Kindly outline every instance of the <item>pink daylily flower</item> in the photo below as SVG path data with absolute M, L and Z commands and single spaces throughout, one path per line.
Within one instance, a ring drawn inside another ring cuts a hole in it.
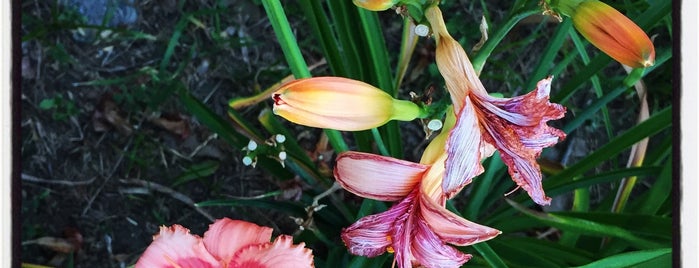
M 304 242 L 293 246 L 293 237 L 286 235 L 280 235 L 274 241 L 270 242 L 273 230 L 268 227 L 263 227 L 249 222 L 224 218 L 212 223 L 203 238 L 190 234 L 188 229 L 176 224 L 169 227 L 161 226 L 159 234 L 154 236 L 154 240 L 135 264 L 135 268 L 172 268 L 197 267 L 212 268 L 219 267 L 223 268 L 252 267 L 256 268 L 273 267 L 313 267 L 313 257 L 311 251 L 304 247 Z
M 384 212 L 364 217 L 342 231 L 342 239 L 352 254 L 370 257 L 375 257 L 386 252 L 395 253 L 395 260 L 398 267 L 412 267 L 419 264 L 429 267 L 459 267 L 472 257 L 447 244 L 464 246 L 488 240 L 500 234 L 498 230 L 468 221 L 449 211 L 444 208 L 445 199 L 440 186 L 447 154 L 442 154 L 430 165 L 420 164 L 394 158 L 359 152 L 345 152 L 338 156 L 334 172 L 337 180 L 344 188 L 362 197 L 385 201 L 400 201 Z
M 447 166 L 442 188 L 448 199 L 457 193 L 477 175 L 483 172 L 483 168 L 480 162 L 482 158 L 487 156 L 493 147 L 499 151 L 502 160 L 508 167 L 509 173 L 516 184 L 527 192 L 534 201 L 541 205 L 549 205 L 551 199 L 545 195 L 542 185 L 542 175 L 537 161 L 542 149 L 555 144 L 566 137 L 564 131 L 547 126 L 547 121 L 562 118 L 567 110 L 561 105 L 548 102 L 552 77 L 541 80 L 536 89 L 525 95 L 512 98 L 498 98 L 490 96 L 479 79 L 466 53 L 459 43 L 449 35 L 438 7 L 428 8 L 425 15 L 432 27 L 437 44 L 436 53 L 436 61 L 439 69 L 444 78 L 457 115 L 457 122 L 447 143 Z

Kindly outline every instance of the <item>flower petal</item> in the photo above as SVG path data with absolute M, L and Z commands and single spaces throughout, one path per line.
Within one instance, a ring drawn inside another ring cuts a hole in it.
M 542 175 L 538 164 L 536 160 L 544 147 L 551 146 L 566 137 L 565 133 L 546 124 L 548 120 L 563 118 L 566 108 L 549 102 L 549 95 L 551 77 L 540 81 L 537 85 L 537 89 L 525 95 L 509 99 L 501 99 L 473 94 L 473 103 L 480 112 L 479 117 L 480 124 L 484 131 L 483 139 L 487 142 L 494 145 L 500 152 L 501 158 L 506 165 L 513 180 L 526 191 L 535 202 L 541 205 L 546 205 L 550 204 L 550 198 L 545 196 L 541 183 Z
M 472 257 L 470 254 L 463 253 L 453 247 L 448 245 L 439 238 L 430 228 L 426 222 L 426 220 L 416 220 L 415 227 L 416 225 L 412 248 L 412 253 L 419 264 L 429 267 L 460 267 Z
M 204 234 L 203 243 L 211 254 L 224 263 L 228 263 L 236 252 L 243 248 L 257 244 L 268 243 L 272 235 L 273 229 L 268 227 L 260 226 L 246 221 L 234 220 L 227 218 L 223 218 L 215 221 Z
M 482 137 L 475 107 L 471 101 L 470 96 L 466 96 L 455 126 L 450 134 L 447 146 L 447 151 L 448 157 L 446 161 L 446 166 L 442 189 L 447 198 L 451 198 L 463 188 L 467 184 L 471 182 L 472 178 L 478 175 L 484 171 L 483 167 L 480 162 L 481 158 Z
M 502 233 L 498 230 L 466 220 L 447 210 L 442 206 L 437 203 L 433 199 L 424 197 L 420 199 L 421 217 L 430 227 L 442 241 L 452 244 L 462 246 L 470 245 L 491 239 Z
M 314 267 L 313 260 L 313 256 L 311 250 L 304 247 L 305 245 L 303 242 L 297 245 L 293 245 L 293 237 L 286 235 L 279 235 L 272 244 L 269 242 L 257 245 L 252 245 L 243 249 L 236 254 L 228 267 L 235 268 L 261 268 L 284 267 L 297 268 Z
M 385 252 L 396 242 L 400 243 L 401 236 L 395 236 L 395 228 L 399 228 L 403 225 L 402 223 L 410 214 L 408 210 L 412 208 L 415 194 L 409 194 L 407 197 L 384 212 L 363 217 L 350 226 L 342 230 L 341 236 L 350 253 L 361 256 L 374 257 L 380 255 Z M 398 259 L 398 254 L 400 254 L 400 247 L 395 249 Z
M 468 94 L 473 91 L 483 94 L 487 93 L 463 47 L 449 33 L 446 27 L 441 11 L 436 4 L 425 10 L 425 16 L 432 27 L 437 44 L 435 57 L 438 69 L 444 78 L 446 86 L 450 94 L 455 111 L 461 111 L 462 107 L 463 101 Z
M 170 227 L 161 226 L 159 234 L 155 235 L 152 242 L 139 259 L 135 265 L 136 268 L 183 267 L 219 267 L 219 262 L 208 252 L 199 236 L 191 235 L 188 229 L 176 224 Z
M 406 196 L 417 185 L 428 166 L 394 158 L 372 154 L 359 152 L 345 152 L 338 155 L 334 172 L 335 178 L 340 185 L 347 190 L 362 197 L 385 201 L 396 201 Z

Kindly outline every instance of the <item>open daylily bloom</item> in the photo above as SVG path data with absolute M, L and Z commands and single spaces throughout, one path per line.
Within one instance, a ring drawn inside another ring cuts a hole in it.
M 312 127 L 336 129 L 346 131 L 366 130 L 380 126 L 391 120 L 411 121 L 421 115 L 422 109 L 417 105 L 409 101 L 395 99 L 383 91 L 371 85 L 360 81 L 339 77 L 315 77 L 296 80 L 282 85 L 280 89 L 271 95 L 274 101 L 273 112 L 295 123 Z
M 293 246 L 293 237 L 286 235 L 280 235 L 271 243 L 272 229 L 248 222 L 224 218 L 212 223 L 203 238 L 190 234 L 189 230 L 177 224 L 170 227 L 161 226 L 159 234 L 154 236 L 154 240 L 135 264 L 136 268 L 149 268 L 206 267 L 236 268 L 251 267 L 313 267 L 313 256 L 309 249 L 304 248 L 304 242 Z
M 396 0 L 353 0 L 353 2 L 356 6 L 372 11 L 381 11 L 386 10 L 392 7 L 397 3 L 400 1 Z
M 472 255 L 463 253 L 448 244 L 463 246 L 470 245 L 491 239 L 500 234 L 498 230 L 468 221 L 449 211 L 444 206 L 445 199 L 440 187 L 445 167 L 444 163 L 447 155 L 443 153 L 445 140 L 437 137 L 426 150 L 420 164 L 394 158 L 359 152 L 346 152 L 339 155 L 334 172 L 337 180 L 345 189 L 362 197 L 385 201 L 400 201 L 385 212 L 364 217 L 342 231 L 342 239 L 352 254 L 370 257 L 378 256 L 385 252 L 394 253 L 398 267 L 413 267 L 413 265 L 422 265 L 426 267 L 459 267 L 470 259 Z
M 425 15 L 431 25 L 437 42 L 436 55 L 437 66 L 445 80 L 457 117 L 457 121 L 447 142 L 447 152 L 446 169 L 442 189 L 448 199 L 455 194 L 475 176 L 484 171 L 480 161 L 490 152 L 492 147 L 498 150 L 503 161 L 509 167 L 509 173 L 516 184 L 527 192 L 536 203 L 547 206 L 551 199 L 545 195 L 541 184 L 542 176 L 539 166 L 536 161 L 544 147 L 552 146 L 565 137 L 565 133 L 546 124 L 550 120 L 562 118 L 565 113 L 565 107 L 549 102 L 549 96 L 551 77 L 539 81 L 536 89 L 525 95 L 512 98 L 497 98 L 489 95 L 480 81 L 466 53 L 459 43 L 451 37 L 446 28 L 441 12 L 436 5 L 427 9 Z

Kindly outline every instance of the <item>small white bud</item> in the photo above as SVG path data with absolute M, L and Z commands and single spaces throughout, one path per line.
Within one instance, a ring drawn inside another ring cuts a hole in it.
M 439 120 L 435 119 L 431 119 L 433 120 L 430 120 L 427 126 L 427 128 L 433 131 L 435 131 L 439 130 L 443 127 L 443 123 Z
M 253 159 L 251 157 L 247 156 L 245 156 L 242 160 L 242 161 L 245 166 L 249 166 L 253 163 Z
M 287 157 L 287 153 L 284 151 L 283 151 L 279 153 L 278 156 L 280 160 L 284 161 Z
M 428 26 L 423 24 L 420 24 L 415 27 L 414 31 L 416 35 L 423 37 L 427 36 L 429 33 L 429 28 Z
M 275 137 L 275 141 L 279 143 L 281 143 L 285 142 L 286 138 L 284 135 L 280 134 L 276 134 Z
M 247 149 L 250 151 L 254 151 L 257 147 L 258 146 L 256 142 L 252 140 L 250 140 L 247 146 Z

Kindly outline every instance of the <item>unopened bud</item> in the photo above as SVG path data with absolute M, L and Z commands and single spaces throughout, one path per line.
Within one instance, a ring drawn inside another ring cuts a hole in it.
M 429 33 L 429 28 L 428 26 L 423 24 L 420 24 L 415 27 L 414 31 L 416 35 L 423 37 L 427 36 Z
M 254 151 L 257 147 L 258 146 L 256 142 L 252 140 L 250 140 L 247 146 L 247 149 L 250 151 Z
M 427 128 L 433 131 L 435 131 L 440 130 L 443 126 L 443 122 L 437 119 L 433 119 L 429 121 L 427 125 Z
M 280 134 L 276 134 L 275 137 L 275 141 L 278 143 L 284 143 L 286 139 L 286 137 L 284 135 Z
M 244 157 L 243 157 L 242 161 L 245 166 L 249 166 L 253 163 L 253 159 L 251 157 L 247 156 L 246 156 Z

